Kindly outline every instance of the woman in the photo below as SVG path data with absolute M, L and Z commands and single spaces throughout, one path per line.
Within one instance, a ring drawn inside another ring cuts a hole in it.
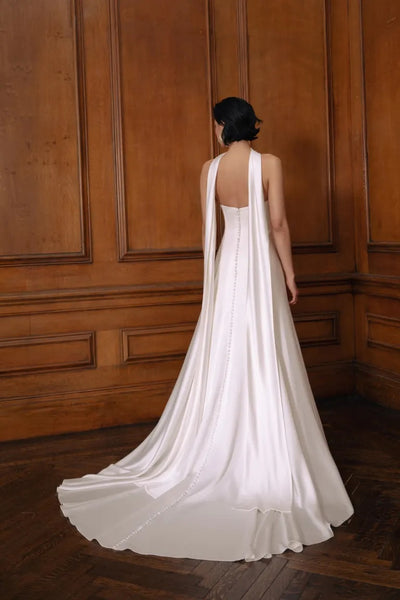
M 97 539 L 101 545 L 116 550 L 129 549 L 138 553 L 226 561 L 253 561 L 289 550 L 300 552 L 305 544 L 315 544 L 333 536 L 331 525 L 339 526 L 354 510 L 329 450 L 309 384 L 285 290 L 289 289 L 291 305 L 298 301 L 283 197 L 281 162 L 276 156 L 259 154 L 249 147 L 259 130 L 257 118 L 251 105 L 239 98 L 226 98 L 214 106 L 215 129 L 219 143 L 228 150 L 202 166 L 200 185 L 203 222 L 204 282 L 201 312 L 177 381 L 157 425 L 142 443 L 129 454 L 96 474 L 65 480 L 57 489 L 62 511 L 87 539 Z M 222 208 L 226 229 L 216 253 L 216 199 Z
M 214 108 L 214 123 L 215 133 L 219 143 L 223 147 L 228 147 L 227 156 L 224 160 L 223 167 L 219 166 L 219 175 L 216 190 L 216 196 L 220 203 L 229 206 L 242 206 L 242 199 L 247 197 L 247 172 L 243 177 L 243 164 L 248 164 L 250 149 L 250 140 L 256 139 L 259 129 L 254 125 L 261 122 L 255 115 L 254 111 L 250 104 L 238 98 L 229 97 L 217 104 Z M 291 294 L 290 304 L 296 304 L 298 294 L 292 260 L 290 234 L 286 217 L 284 200 L 281 162 L 279 158 L 270 154 L 262 154 L 262 171 L 263 189 L 266 198 L 270 196 L 269 209 L 274 240 L 285 274 L 287 286 Z M 208 168 L 212 159 L 203 164 L 201 175 L 200 185 L 203 222 L 203 249 L 204 247 L 205 209 Z

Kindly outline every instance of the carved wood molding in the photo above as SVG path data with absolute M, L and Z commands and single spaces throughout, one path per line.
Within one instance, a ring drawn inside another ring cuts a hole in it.
M 400 319 L 371 313 L 365 313 L 367 333 L 367 347 L 380 348 L 385 350 L 400 351 Z M 373 331 L 374 325 L 380 326 L 383 328 L 392 328 L 395 332 L 399 341 L 397 343 L 375 337 Z
M 383 253 L 400 253 L 400 243 L 392 242 L 374 242 L 369 239 L 367 246 L 368 252 Z M 370 236 L 370 232 L 368 227 L 369 238 Z M 368 221 L 369 223 L 369 218 Z
M 9 316 L 25 312 L 24 306 L 31 315 L 37 312 L 47 312 L 52 304 L 51 310 L 58 312 L 57 304 L 68 304 L 68 311 L 75 310 L 79 311 L 84 308 L 88 310 L 110 308 L 122 302 L 124 306 L 147 306 L 161 304 L 178 304 L 184 302 L 201 303 L 202 297 L 202 281 L 191 281 L 183 283 L 177 282 L 122 286 L 114 286 L 45 291 L 20 292 L 0 295 L 0 316 Z M 353 273 L 344 274 L 319 275 L 299 277 L 297 282 L 303 296 L 312 296 L 351 293 Z M 60 312 L 66 310 L 65 306 L 59 308 Z M 81 306 L 85 302 L 85 307 Z
M 189 304 L 201 304 L 202 298 L 202 286 L 200 282 L 190 282 L 183 284 L 162 284 L 130 286 L 120 286 L 105 288 L 66 290 L 60 290 L 56 292 L 35 292 L 0 296 L 0 318 L 26 314 L 32 315 L 46 313 L 76 312 L 120 308 Z
M 400 278 L 396 277 L 382 276 L 374 274 L 367 274 L 357 273 L 353 275 L 353 293 L 358 294 L 364 294 L 372 296 L 376 296 L 395 299 L 400 299 Z
M 302 347 L 307 347 L 329 345 L 335 345 L 340 344 L 340 339 L 339 335 L 340 327 L 340 313 L 336 311 L 323 312 L 305 313 L 296 314 L 294 317 L 295 324 L 299 323 L 320 324 L 327 325 L 328 333 L 306 336 L 304 337 L 299 334 L 299 340 Z
M 138 327 L 126 329 L 122 329 L 120 338 L 121 346 L 121 362 L 124 364 L 170 360 L 183 358 L 187 352 L 188 344 L 196 326 L 196 322 L 183 323 L 171 325 L 167 324 L 162 326 Z M 166 347 L 163 351 L 161 345 L 164 337 L 166 343 Z M 147 342 L 149 345 L 143 349 Z
M 0 375 L 4 376 L 28 374 L 33 373 L 66 370 L 95 367 L 95 331 L 81 332 L 42 335 L 0 339 Z M 70 345 L 73 356 L 68 357 L 68 349 Z M 42 356 L 41 352 L 47 346 L 47 352 Z

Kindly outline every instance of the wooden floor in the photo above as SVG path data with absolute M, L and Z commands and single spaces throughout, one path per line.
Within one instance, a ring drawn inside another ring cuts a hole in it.
M 302 553 L 291 552 L 254 562 L 219 562 L 138 555 L 128 550 L 117 552 L 102 547 L 95 541 L 86 541 L 61 513 L 55 490 L 64 478 L 79 477 L 86 473 L 96 472 L 127 454 L 151 431 L 155 423 L 1 444 L 0 471 L 0 529 L 2 589 L 0 600 L 145 600 L 153 599 L 182 600 L 196 599 L 245 600 L 347 600 L 400 600 L 400 413 L 353 398 L 325 401 L 318 404 L 331 450 L 355 507 L 355 513 L 346 524 L 334 529 L 336 536 L 325 542 L 304 548 Z

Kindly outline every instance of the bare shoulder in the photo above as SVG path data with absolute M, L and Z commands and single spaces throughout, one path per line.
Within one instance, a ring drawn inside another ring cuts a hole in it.
M 282 180 L 282 165 L 281 160 L 278 156 L 271 154 L 262 154 L 262 178 L 263 182 L 264 190 L 268 191 L 270 184 L 274 184 L 274 182 L 278 182 Z
M 271 154 L 267 153 L 261 155 L 262 159 L 262 165 L 268 170 L 274 171 L 276 169 L 280 169 L 281 167 L 281 160 L 278 156 Z

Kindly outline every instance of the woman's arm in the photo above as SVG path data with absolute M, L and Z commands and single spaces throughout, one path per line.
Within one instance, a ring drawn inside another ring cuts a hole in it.
M 273 155 L 268 154 L 262 156 L 263 165 L 263 182 L 264 190 L 268 190 L 268 199 L 270 218 L 273 238 L 277 251 L 285 276 L 287 286 L 291 294 L 290 304 L 297 303 L 298 291 L 295 281 L 295 277 L 292 257 L 290 232 L 286 216 L 283 185 L 282 165 L 280 159 Z
M 204 255 L 205 234 L 206 212 L 207 185 L 208 172 L 209 168 L 212 161 L 212 158 L 204 163 L 201 170 L 200 179 L 200 195 L 201 201 L 202 223 L 202 241 L 203 257 Z

